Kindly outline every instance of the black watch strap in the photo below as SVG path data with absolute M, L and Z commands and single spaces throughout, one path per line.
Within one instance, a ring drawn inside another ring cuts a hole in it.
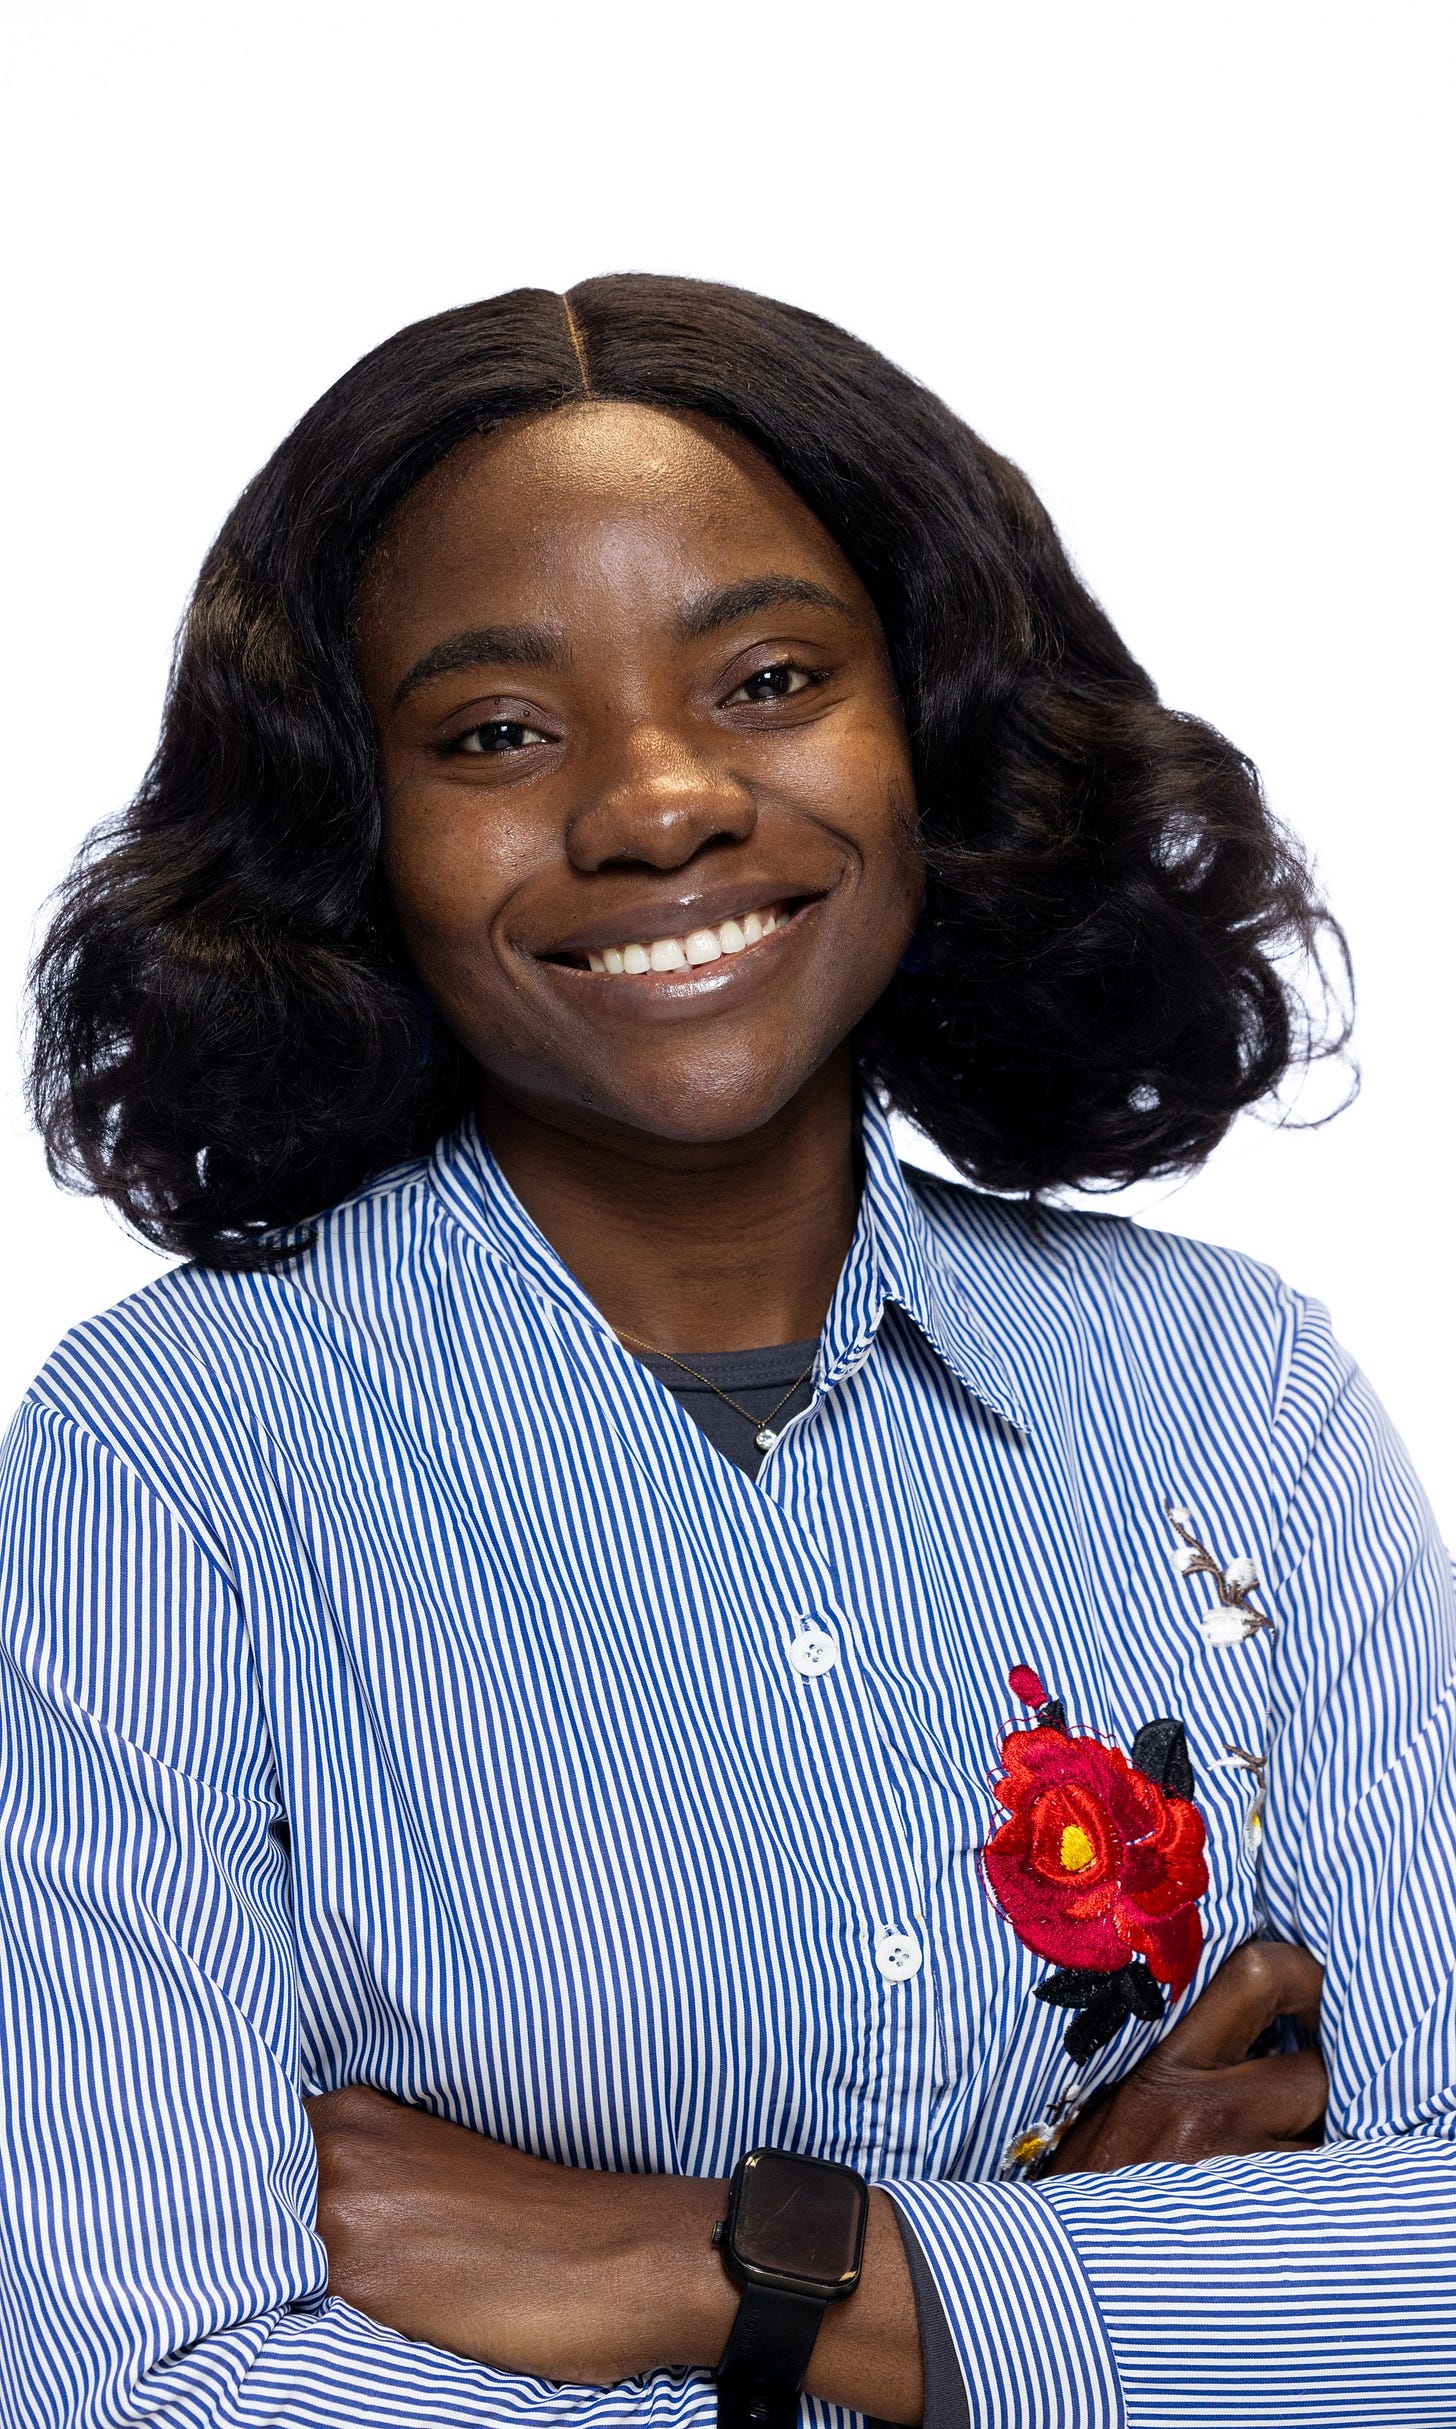
M 828 2304 L 827 2298 L 752 2284 L 744 2288 L 733 2327 L 717 2371 L 719 2429 L 795 2429 L 799 2394 Z

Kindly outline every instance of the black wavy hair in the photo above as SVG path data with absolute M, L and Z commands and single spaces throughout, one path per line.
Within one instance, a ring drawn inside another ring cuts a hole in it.
M 280 1252 L 268 1233 L 297 1224 L 431 1142 L 468 1108 L 473 1070 L 421 1001 L 378 876 L 380 813 L 374 737 L 350 651 L 351 615 L 362 568 L 387 519 L 414 484 L 466 436 L 597 396 L 711 416 L 749 439 L 808 504 L 856 568 L 882 618 L 913 752 L 928 891 L 917 951 L 856 1032 L 859 1067 L 974 1182 L 1035 1200 L 1064 1185 L 1111 1186 L 1191 1167 L 1296 1064 L 1343 1047 L 1349 1025 L 1312 1011 L 1295 978 L 1332 941 L 1348 978 L 1344 942 L 1244 755 L 1205 723 L 1166 708 L 1074 571 L 1028 482 L 912 377 L 824 318 L 742 290 L 683 278 L 618 274 L 555 293 L 525 288 L 409 326 L 360 360 L 311 408 L 244 492 L 207 557 L 178 643 L 158 750 L 135 801 L 91 838 L 64 884 L 33 971 L 30 1101 L 58 1181 L 106 1197 L 152 1243 L 214 1265 L 259 1265 Z

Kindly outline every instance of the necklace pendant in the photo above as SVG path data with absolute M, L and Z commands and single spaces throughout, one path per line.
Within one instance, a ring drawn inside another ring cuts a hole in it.
M 758 1431 L 755 1436 L 755 1446 L 764 1452 L 769 1451 L 776 1443 L 779 1437 L 771 1427 L 764 1425 Z

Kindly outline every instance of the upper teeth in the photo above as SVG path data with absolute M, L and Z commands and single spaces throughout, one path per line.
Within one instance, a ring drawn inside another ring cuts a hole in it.
M 741 919 L 730 917 L 715 927 L 703 927 L 679 936 L 671 936 L 588 952 L 586 957 L 590 970 L 616 975 L 668 971 L 710 963 L 724 955 L 737 955 L 774 931 L 781 918 L 775 908 L 747 912 Z

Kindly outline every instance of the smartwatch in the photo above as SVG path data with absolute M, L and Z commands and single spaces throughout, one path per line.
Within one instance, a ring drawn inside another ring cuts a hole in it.
M 727 2216 L 714 2227 L 712 2238 L 732 2279 L 743 2288 L 736 2318 L 717 2370 L 719 2429 L 794 2429 L 798 2399 L 826 2308 L 848 2297 L 859 2283 L 870 2193 L 865 2179 L 850 2167 L 763 2147 L 742 2156 L 731 2178 Z

